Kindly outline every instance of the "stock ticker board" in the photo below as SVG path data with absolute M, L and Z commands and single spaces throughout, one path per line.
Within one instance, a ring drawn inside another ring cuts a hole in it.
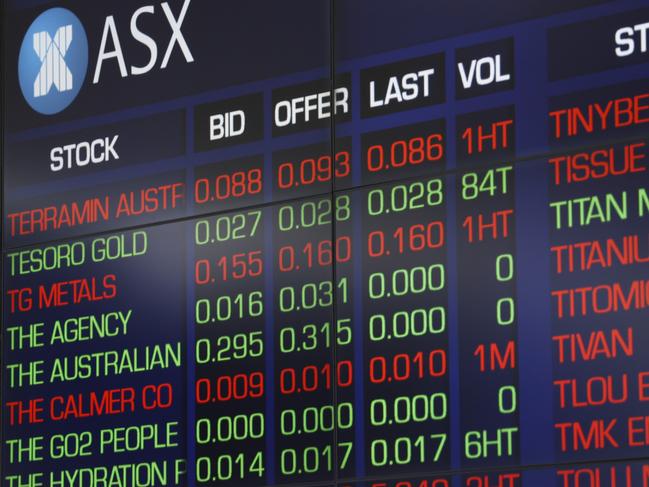
M 2 485 L 10 487 L 288 486 L 335 487 L 649 487 L 649 160 L 649 2 L 645 0 L 456 0 L 449 2 L 366 0 L 307 1 L 117 0 L 110 2 L 5 0 L 4 39 L 2 394 Z

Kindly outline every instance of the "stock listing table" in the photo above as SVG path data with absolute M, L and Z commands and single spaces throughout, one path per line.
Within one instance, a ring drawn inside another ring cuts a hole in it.
M 520 2 L 491 11 L 471 0 L 440 7 L 368 1 L 302 4 L 296 1 L 264 12 L 270 26 L 304 22 L 303 46 L 279 34 L 260 55 L 261 82 L 231 59 L 224 86 L 212 90 L 213 61 L 201 46 L 217 9 L 208 1 L 187 0 L 160 7 L 183 26 L 193 77 L 175 78 L 164 96 L 147 84 L 117 86 L 121 66 L 115 61 L 111 89 L 124 90 L 124 100 L 101 98 L 101 81 L 81 92 L 88 104 L 46 122 L 18 104 L 23 102 L 11 77 L 5 90 L 9 105 L 4 141 L 4 186 L 2 360 L 2 486 L 111 486 L 514 487 L 649 487 L 649 279 L 647 134 L 649 125 L 649 4 L 645 1 Z M 9 3 L 9 68 L 22 35 L 40 8 Z M 169 60 L 189 60 L 180 40 L 171 38 Z M 254 2 L 246 1 L 221 23 L 235 25 Z M 115 18 L 124 23 L 136 8 L 124 1 Z M 78 6 L 90 37 L 102 34 L 91 29 L 89 7 Z M 97 145 L 106 150 L 103 160 L 89 162 Z M 341 27 L 329 40 L 328 23 Z

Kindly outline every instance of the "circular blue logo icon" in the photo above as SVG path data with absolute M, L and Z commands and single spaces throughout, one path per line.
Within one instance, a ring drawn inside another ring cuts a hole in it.
M 32 23 L 25 36 L 20 50 L 18 65 L 20 87 L 27 103 L 37 112 L 48 115 L 59 113 L 69 106 L 78 95 L 86 76 L 88 64 L 88 43 L 85 30 L 76 15 L 64 8 L 53 8 L 44 12 Z

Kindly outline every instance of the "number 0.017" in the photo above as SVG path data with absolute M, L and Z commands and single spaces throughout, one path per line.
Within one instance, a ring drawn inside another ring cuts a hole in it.
M 304 448 L 301 452 L 296 449 L 286 449 L 281 452 L 281 471 L 283 475 L 293 475 L 303 473 L 312 474 L 321 471 L 331 472 L 333 469 L 334 454 L 332 445 L 322 446 L 311 446 Z M 338 442 L 338 460 L 340 470 L 345 469 L 349 461 L 353 447 L 353 443 L 349 442 Z

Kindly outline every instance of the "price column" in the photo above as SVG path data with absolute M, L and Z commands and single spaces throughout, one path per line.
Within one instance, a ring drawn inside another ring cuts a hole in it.
M 365 389 L 366 472 L 371 475 L 425 471 L 448 468 L 450 462 L 448 340 L 447 320 L 445 183 L 442 178 L 430 177 L 424 179 L 371 187 L 359 191 L 364 198 L 362 231 L 364 252 L 362 269 Z
M 327 196 L 300 200 L 273 207 L 274 230 L 273 245 L 275 252 L 273 265 L 274 269 L 275 374 L 274 381 L 276 403 L 274 420 L 277 437 L 275 457 L 277 482 L 282 484 L 309 481 L 325 481 L 333 478 L 338 451 L 334 443 L 337 412 L 334 402 L 335 389 L 350 387 L 353 379 L 353 365 L 350 361 L 335 364 L 333 343 L 339 333 L 334 314 L 336 296 L 348 296 L 349 284 L 345 278 L 334 282 L 332 262 L 334 252 L 332 238 L 333 222 L 336 215 L 351 209 L 337 208 L 331 197 Z M 346 421 L 354 412 L 343 406 L 341 409 Z
M 463 444 L 461 449 L 464 466 L 516 465 L 518 458 L 518 364 L 516 302 L 516 271 L 514 213 L 514 167 L 500 162 L 506 157 L 513 156 L 513 114 L 510 108 L 506 108 L 458 117 L 458 153 L 463 162 L 479 163 L 476 170 L 464 170 L 456 176 L 457 225 L 458 245 L 457 257 L 460 352 L 460 420 Z
M 198 485 L 265 485 L 267 454 L 265 450 L 266 423 L 265 396 L 271 383 L 265 375 L 264 296 L 264 274 L 266 265 L 264 251 L 264 210 L 251 209 L 240 212 L 210 216 L 190 224 L 194 233 L 195 244 L 194 255 L 195 315 L 196 337 L 195 350 L 196 372 L 195 388 L 196 412 L 195 438 L 196 450 L 196 480 Z

